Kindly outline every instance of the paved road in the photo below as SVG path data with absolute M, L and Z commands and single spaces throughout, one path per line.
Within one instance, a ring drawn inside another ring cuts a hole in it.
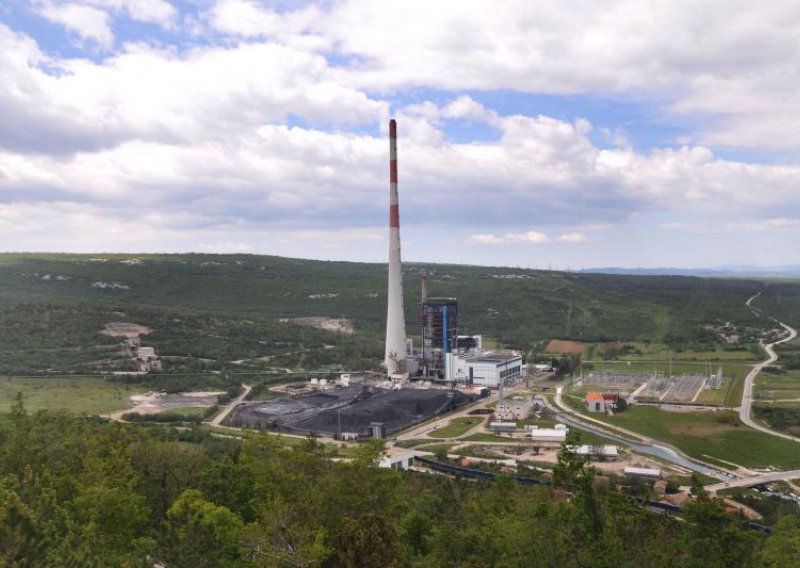
M 767 366 L 777 361 L 778 357 L 774 350 L 774 346 L 794 339 L 798 334 L 797 330 L 781 322 L 774 320 L 780 325 L 790 334 L 787 337 L 764 346 L 769 358 L 753 367 L 746 377 L 745 382 L 742 399 L 742 403 L 739 411 L 740 418 L 743 423 L 752 428 L 771 435 L 798 442 L 800 442 L 800 438 L 772 430 L 754 421 L 751 417 L 751 412 L 754 382 L 759 373 Z M 753 301 L 760 293 L 747 300 L 746 305 L 755 311 L 751 305 L 752 299 Z
M 710 492 L 716 492 L 723 489 L 738 487 L 751 487 L 757 485 L 778 481 L 785 481 L 800 478 L 800 470 L 794 470 L 790 471 L 784 471 L 761 474 L 753 477 L 746 477 L 712 485 L 705 486 L 705 489 Z
M 237 397 L 233 399 L 211 420 L 206 423 L 214 427 L 219 427 L 223 421 L 237 405 L 245 399 L 252 389 L 251 385 L 242 384 L 243 392 Z
M 556 392 L 555 401 L 558 408 L 557 415 L 561 421 L 619 443 L 624 444 L 637 453 L 654 456 L 689 470 L 699 472 L 717 479 L 725 479 L 738 477 L 734 473 L 719 467 L 713 467 L 697 460 L 689 458 L 673 448 L 658 443 L 654 440 L 618 426 L 614 426 L 577 412 L 562 401 L 562 390 L 560 386 Z

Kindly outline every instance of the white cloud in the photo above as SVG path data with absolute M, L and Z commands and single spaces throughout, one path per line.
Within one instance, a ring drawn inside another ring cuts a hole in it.
M 580 233 L 570 233 L 561 235 L 557 239 L 557 241 L 567 243 L 583 243 L 587 241 L 587 237 Z
M 717 0 L 658 0 L 646 2 L 611 1 L 596 5 L 555 0 L 506 0 L 501 11 L 489 0 L 375 2 L 371 0 L 346 0 L 279 13 L 254 0 L 217 0 L 208 19 L 216 31 L 242 37 L 305 36 L 318 49 L 329 46 L 350 62 L 339 70 L 342 82 L 375 92 L 421 87 L 460 91 L 508 89 L 524 92 L 558 94 L 601 93 L 654 101 L 673 113 L 697 117 L 700 112 L 713 116 L 686 143 L 795 149 L 800 146 L 800 61 L 800 21 L 795 0 L 773 0 L 768 3 L 733 3 Z
M 51 22 L 61 24 L 69 30 L 78 34 L 81 38 L 94 41 L 101 47 L 105 49 L 110 48 L 114 40 L 114 35 L 111 29 L 109 15 L 106 11 L 87 5 L 75 3 L 57 3 L 47 2 L 41 7 L 40 14 Z
M 660 228 L 665 230 L 698 233 L 740 233 L 745 234 L 793 230 L 800 229 L 800 219 L 776 218 L 769 218 L 756 221 L 745 222 L 737 221 L 726 221 L 716 222 L 712 220 L 705 222 L 674 222 L 661 224 Z
M 107 50 L 113 46 L 115 35 L 112 29 L 112 17 L 124 14 L 134 20 L 156 24 L 168 29 L 173 29 L 178 12 L 172 4 L 164 0 L 32 0 L 34 11 L 51 22 L 63 25 L 67 29 L 79 35 L 82 39 L 94 41 L 100 48 Z
M 561 235 L 555 238 L 551 238 L 547 234 L 537 231 L 529 231 L 522 233 L 506 233 L 501 236 L 490 234 L 479 234 L 471 235 L 467 240 L 468 243 L 476 244 L 495 245 L 520 244 L 532 244 L 536 245 L 554 242 L 563 243 L 583 243 L 587 241 L 586 235 L 578 233 L 570 233 Z

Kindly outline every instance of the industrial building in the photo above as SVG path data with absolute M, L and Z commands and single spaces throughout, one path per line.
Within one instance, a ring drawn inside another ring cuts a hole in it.
M 605 399 L 601 393 L 591 392 L 586 395 L 585 401 L 588 412 L 601 413 L 606 413 L 606 408 Z
M 472 385 L 490 387 L 499 387 L 501 383 L 521 377 L 522 371 L 522 356 L 497 354 L 485 352 L 481 353 L 456 354 L 450 356 L 447 376 L 449 380 L 463 381 Z
M 421 309 L 422 351 L 422 365 L 425 375 L 445 378 L 446 374 L 447 355 L 457 351 L 459 342 L 458 329 L 458 306 L 456 298 L 423 298 Z
M 428 298 L 425 288 L 425 278 L 422 274 L 422 300 L 419 313 L 419 320 L 422 336 L 421 354 L 414 354 L 406 335 L 402 275 L 398 186 L 397 126 L 395 120 L 390 120 L 389 127 L 389 239 L 386 336 L 384 364 L 388 377 L 397 381 L 412 378 L 433 378 L 437 380 L 487 387 L 500 387 L 502 382 L 522 376 L 522 360 L 520 356 L 486 353 L 481 350 L 481 336 L 458 336 L 458 303 L 456 298 Z
M 558 445 L 566 441 L 566 439 L 568 432 L 568 428 L 562 424 L 558 424 L 553 428 L 541 428 L 536 425 L 530 425 L 526 428 L 532 441 L 537 444 Z
M 503 399 L 498 402 L 495 411 L 495 417 L 500 420 L 524 420 L 529 417 L 532 407 L 532 401 L 529 399 Z

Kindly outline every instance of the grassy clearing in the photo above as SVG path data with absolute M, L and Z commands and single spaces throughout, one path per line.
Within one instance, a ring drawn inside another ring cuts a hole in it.
M 429 437 L 436 438 L 454 438 L 462 435 L 474 427 L 482 423 L 484 419 L 481 417 L 461 417 L 454 419 L 446 426 L 429 433 Z
M 787 469 L 800 467 L 800 444 L 749 429 L 736 420 L 731 423 L 721 422 L 722 412 L 667 412 L 655 407 L 636 406 L 612 417 L 604 415 L 593 415 L 593 417 L 611 424 L 617 425 L 678 447 L 690 456 L 709 461 L 722 460 L 750 467 L 763 467 L 772 466 Z
M 106 381 L 101 377 L 27 378 L 8 377 L 0 379 L 0 409 L 7 411 L 19 391 L 23 394 L 25 407 L 32 411 L 45 409 L 62 410 L 83 414 L 104 414 L 129 407 L 128 399 L 131 395 L 144 392 L 148 388 L 137 384 L 126 384 Z
M 440 443 L 435 444 L 428 444 L 420 446 L 416 449 L 423 451 L 431 452 L 436 454 L 441 453 L 446 453 L 450 451 L 456 444 Z
M 800 373 L 796 372 L 789 372 L 784 375 L 761 374 L 756 380 L 754 390 L 755 392 L 755 398 L 765 400 L 800 399 Z M 800 406 L 800 400 L 794 404 Z
M 584 354 L 587 359 L 626 362 L 657 362 L 673 360 L 675 362 L 753 362 L 761 360 L 749 350 L 737 350 L 725 349 L 722 345 L 713 350 L 695 351 L 679 351 L 671 350 L 665 343 L 634 342 L 629 341 L 625 342 L 617 342 L 593 344 L 584 349 Z

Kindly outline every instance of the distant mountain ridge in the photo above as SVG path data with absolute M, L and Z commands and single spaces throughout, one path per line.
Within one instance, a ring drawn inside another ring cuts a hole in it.
M 800 278 L 800 265 L 787 265 L 766 267 L 745 265 L 731 265 L 712 268 L 688 268 L 666 267 L 643 268 L 607 267 L 590 268 L 579 271 L 584 273 L 601 274 L 655 276 L 687 276 L 710 277 L 771 277 Z

